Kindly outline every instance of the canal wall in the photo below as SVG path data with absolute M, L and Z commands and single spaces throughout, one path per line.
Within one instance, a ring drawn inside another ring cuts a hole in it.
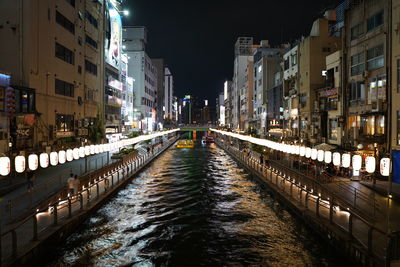
M 333 196 L 324 191 L 311 181 L 306 179 L 300 175 L 296 175 L 296 173 L 270 161 L 266 164 L 259 164 L 259 161 L 249 156 L 245 153 L 225 142 L 218 142 L 217 145 L 223 149 L 239 163 L 243 167 L 248 170 L 251 174 L 268 187 L 273 196 L 286 205 L 288 209 L 304 222 L 304 224 L 314 231 L 331 245 L 343 257 L 357 265 L 362 266 L 390 266 L 391 264 L 387 257 L 390 250 L 387 248 L 389 243 L 389 237 L 371 224 L 359 217 Z
M 38 209 L 36 214 L 29 217 L 10 230 L 1 234 L 0 245 L 0 266 L 34 266 L 39 265 L 49 259 L 56 250 L 51 249 L 57 246 L 78 229 L 85 220 L 102 206 L 106 202 L 115 195 L 123 188 L 144 168 L 176 142 L 179 137 L 173 137 L 161 147 L 158 148 L 146 155 L 128 159 L 123 161 L 119 164 L 107 169 L 95 179 L 90 182 L 85 184 L 77 196 L 69 196 L 59 200 L 51 204 L 45 209 Z

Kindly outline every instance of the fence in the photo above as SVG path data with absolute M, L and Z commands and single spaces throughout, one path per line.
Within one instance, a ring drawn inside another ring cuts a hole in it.
M 60 225 L 79 213 L 86 208 L 90 208 L 110 192 L 129 178 L 136 172 L 160 154 L 173 143 L 177 140 L 172 138 L 162 146 L 158 146 L 147 154 L 140 156 L 129 156 L 120 161 L 100 170 L 83 181 L 81 189 L 77 195 L 72 196 L 68 194 L 64 197 L 60 197 L 57 201 L 51 203 L 45 208 L 39 208 L 32 214 L 28 216 L 0 235 L 0 265 L 11 262 L 17 258 L 23 247 L 27 246 L 31 242 L 37 241 L 40 234 L 44 233 L 49 227 Z M 61 193 L 66 194 L 66 190 Z
M 387 248 L 390 240 L 390 236 L 386 231 L 376 227 L 373 223 L 359 213 L 361 211 L 353 209 L 352 205 L 314 179 L 307 176 L 274 161 L 269 160 L 267 164 L 262 164 L 257 160 L 238 149 L 224 143 L 218 142 L 228 153 L 248 168 L 252 170 L 260 177 L 273 187 L 291 202 L 302 207 L 315 218 L 322 228 L 327 228 L 332 225 L 341 233 L 345 233 L 349 240 L 360 248 L 355 254 L 361 264 L 367 264 L 367 262 L 377 265 L 385 265 L 386 259 L 389 259 Z

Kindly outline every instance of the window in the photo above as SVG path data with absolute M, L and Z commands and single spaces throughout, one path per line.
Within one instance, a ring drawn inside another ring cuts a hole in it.
M 371 70 L 383 67 L 384 65 L 383 49 L 383 45 L 378 45 L 380 46 L 377 46 L 367 50 L 367 64 L 368 70 Z
M 288 57 L 285 61 L 284 59 L 284 70 L 290 69 L 289 68 L 289 59 Z
M 329 119 L 329 139 L 332 140 L 337 140 L 338 136 L 338 123 L 336 118 L 334 119 Z
M 75 34 L 75 27 L 74 23 L 73 23 L 60 13 L 57 10 L 56 12 L 56 22 L 67 30 L 73 34 Z
M 373 115 L 371 116 L 361 117 L 361 121 L 362 133 L 365 135 L 381 135 L 385 134 L 385 120 L 384 115 L 379 115 L 375 116 Z
M 55 93 L 61 95 L 72 97 L 74 97 L 74 85 L 70 83 L 57 79 L 55 79 Z
M 78 69 L 78 73 L 81 74 L 82 72 L 82 68 L 79 64 Z
M 351 28 L 351 40 L 354 40 L 360 37 L 364 32 L 363 27 L 363 23 L 360 23 L 356 25 Z
M 350 90 L 349 94 L 350 106 L 354 106 L 356 105 L 363 104 L 365 100 L 365 85 L 361 82 L 355 82 L 350 84 Z
M 56 123 L 57 131 L 60 132 L 70 132 L 74 130 L 74 116 L 72 115 L 57 114 L 56 119 Z
M 355 55 L 351 56 L 351 76 L 354 76 L 362 73 L 365 69 L 364 57 L 364 53 L 362 52 Z
M 75 0 L 66 0 L 71 6 L 75 7 Z
M 62 45 L 56 42 L 55 45 L 55 56 L 60 59 L 68 63 L 73 65 L 74 63 L 74 52 L 70 50 Z
M 293 54 L 295 55 L 291 55 L 291 60 L 292 66 L 295 66 L 297 63 L 297 54 Z
M 96 76 L 97 76 L 97 66 L 91 62 L 87 60 L 85 60 L 85 68 L 86 72 L 88 72 Z
M 92 14 L 87 11 L 85 12 L 85 16 L 89 23 L 93 25 L 96 28 L 98 28 L 98 22 Z
M 383 24 L 383 11 L 380 11 L 371 17 L 367 19 L 367 31 L 370 31 L 379 26 Z
M 400 147 L 400 110 L 398 111 L 397 112 L 397 145 L 399 145 Z
M 85 37 L 85 42 L 91 46 L 96 49 L 98 48 L 98 45 L 96 41 L 89 36 L 87 34 Z

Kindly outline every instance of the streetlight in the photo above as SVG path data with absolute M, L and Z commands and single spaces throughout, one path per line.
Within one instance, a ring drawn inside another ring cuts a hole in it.
M 128 9 L 127 11 L 126 9 L 122 11 L 122 14 L 125 16 L 129 16 L 130 13 Z

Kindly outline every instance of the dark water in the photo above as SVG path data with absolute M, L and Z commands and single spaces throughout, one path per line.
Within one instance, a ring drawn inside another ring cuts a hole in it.
M 48 266 L 80 266 L 84 265 L 103 266 L 250 266 L 336 266 L 341 261 L 335 258 L 334 253 L 282 207 L 271 199 L 267 192 L 228 156 L 225 152 L 213 145 L 206 147 L 198 146 L 194 149 L 183 149 L 171 148 L 155 161 L 123 190 L 83 225 L 82 229 L 68 238 L 65 245 L 57 250 L 57 258 Z

